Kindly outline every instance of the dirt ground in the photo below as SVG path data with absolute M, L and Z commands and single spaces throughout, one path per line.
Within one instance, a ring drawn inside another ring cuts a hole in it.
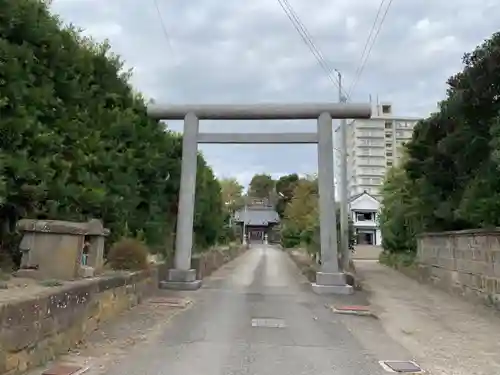
M 382 248 L 380 246 L 364 245 L 356 245 L 355 247 L 355 251 L 352 255 L 353 260 L 378 260 L 381 252 L 382 252 Z
M 370 302 L 385 330 L 389 335 L 417 357 L 419 363 L 433 375 L 485 375 L 500 374 L 500 314 L 485 306 L 476 305 L 436 289 L 429 285 L 423 285 L 375 261 L 355 261 L 356 269 L 362 278 L 364 290 L 368 290 Z

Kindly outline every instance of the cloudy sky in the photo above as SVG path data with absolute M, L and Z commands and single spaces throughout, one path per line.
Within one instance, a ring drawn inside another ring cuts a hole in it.
M 156 0 L 166 32 L 162 26 L 154 0 L 53 0 L 52 7 L 65 22 L 70 22 L 82 28 L 97 40 L 109 39 L 114 52 L 118 53 L 134 71 L 133 85 L 146 96 L 159 102 L 182 103 L 225 103 L 337 101 L 337 90 L 300 37 L 276 0 Z M 461 69 L 461 56 L 500 28 L 500 2 L 496 0 L 394 0 L 360 78 L 351 95 L 352 102 L 368 101 L 370 97 L 392 102 L 395 114 L 413 116 L 426 116 L 443 96 L 447 77 Z M 329 65 L 341 71 L 347 88 L 352 84 L 364 46 L 381 0 L 289 0 Z M 254 173 L 268 172 L 276 176 L 293 172 L 313 173 L 318 169 L 314 145 L 205 145 L 200 148 L 218 176 L 234 176 L 246 184 Z M 203 121 L 200 130 L 217 132 L 314 131 L 315 122 L 215 122 Z M 169 128 L 180 131 L 183 127 L 177 122 L 169 122 Z

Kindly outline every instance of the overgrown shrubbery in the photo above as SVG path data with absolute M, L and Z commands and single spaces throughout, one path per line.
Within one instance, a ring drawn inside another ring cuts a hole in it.
M 301 234 L 303 234 L 297 229 L 292 227 L 285 224 L 282 230 L 281 234 L 282 242 L 282 246 L 285 248 L 292 248 L 300 246 L 302 242 L 302 238 Z
M 63 26 L 55 16 L 51 15 L 46 4 L 38 0 L 0 0 L 0 154 L 0 245 L 4 252 L 15 253 L 16 244 L 12 243 L 15 222 L 22 217 L 82 221 L 92 218 L 100 218 L 111 231 L 110 244 L 122 237 L 136 237 L 141 231 L 150 248 L 164 250 L 171 248 L 170 240 L 175 229 L 180 174 L 181 136 L 165 130 L 164 125 L 147 117 L 144 99 L 132 89 L 128 82 L 131 73 L 123 71 L 123 64 L 106 43 L 98 44 L 83 36 L 73 27 Z M 201 249 L 217 242 L 223 219 L 220 185 L 200 154 L 198 166 L 195 224 L 196 242 Z
M 415 263 L 416 254 L 414 251 L 396 252 L 384 251 L 380 254 L 379 259 L 380 263 L 384 264 L 397 269 L 401 268 L 412 267 Z
M 115 243 L 110 249 L 107 258 L 107 263 L 111 269 L 118 270 L 129 270 L 133 271 L 144 270 L 148 268 L 148 258 L 149 252 L 147 246 L 142 242 L 136 239 L 126 238 Z
M 441 102 L 437 113 L 418 123 L 414 130 L 412 140 L 406 146 L 407 156 L 401 166 L 390 171 L 384 184 L 382 207 L 380 218 L 384 249 L 391 253 L 414 253 L 416 249 L 416 236 L 421 232 L 496 227 L 500 225 L 500 33 L 496 33 L 473 52 L 464 56 L 464 70 L 448 79 L 447 98 Z

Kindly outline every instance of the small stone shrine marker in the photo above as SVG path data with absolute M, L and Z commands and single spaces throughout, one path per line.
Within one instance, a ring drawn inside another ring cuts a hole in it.
M 93 219 L 85 223 L 50 220 L 42 220 L 22 219 L 17 224 L 18 229 L 23 235 L 19 248 L 22 253 L 21 266 L 15 276 L 41 279 L 74 280 L 83 277 L 93 277 L 95 273 L 100 271 L 104 264 L 104 245 L 105 239 L 109 234 L 109 230 L 104 228 L 100 220 Z M 86 248 L 86 254 L 83 253 Z

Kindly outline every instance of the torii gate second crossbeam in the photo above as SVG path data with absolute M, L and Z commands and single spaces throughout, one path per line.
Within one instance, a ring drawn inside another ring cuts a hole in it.
M 347 119 L 371 118 L 371 104 L 318 103 L 300 104 L 268 104 L 234 105 L 153 105 L 148 108 L 148 115 L 152 118 L 160 120 L 184 120 L 181 180 L 180 184 L 174 268 L 169 270 L 167 280 L 160 282 L 160 286 L 167 289 L 194 290 L 201 286 L 201 280 L 196 280 L 196 270 L 191 268 L 191 258 L 193 242 L 193 229 L 198 143 L 318 143 L 318 172 L 319 188 L 321 267 L 312 286 L 314 292 L 322 294 L 349 294 L 353 292 L 352 287 L 346 284 L 345 274 L 339 269 L 338 258 L 335 203 L 333 149 L 333 129 L 332 118 Z M 217 120 L 256 120 L 317 119 L 317 133 L 273 133 L 269 134 L 257 133 L 199 133 L 199 121 L 204 119 Z

